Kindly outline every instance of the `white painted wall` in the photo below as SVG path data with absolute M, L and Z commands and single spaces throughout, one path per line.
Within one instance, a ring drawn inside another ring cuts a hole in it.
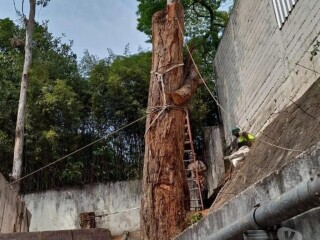
M 228 114 L 221 113 L 223 118 L 227 143 L 229 144 L 231 139 L 230 129 L 237 124 L 255 134 L 264 129 L 281 109 L 295 101 L 319 78 L 320 74 L 314 72 L 297 65 L 297 63 L 320 73 L 320 60 L 318 56 L 310 62 L 311 52 L 319 39 L 320 27 L 320 0 L 304 0 L 298 1 L 282 28 L 278 28 L 271 0 L 237 0 L 217 52 L 215 60 L 215 68 L 217 76 L 217 86 L 220 103 Z
M 30 231 L 64 230 L 69 229 L 79 229 L 79 214 L 82 212 L 89 212 L 94 211 L 96 215 L 105 215 L 96 219 L 96 227 L 101 228 L 108 228 L 112 235 L 119 235 L 126 231 L 137 231 L 140 227 L 140 217 L 139 217 L 141 193 L 141 181 L 133 181 L 129 182 L 115 182 L 115 183 L 88 185 L 83 188 L 77 188 L 58 190 L 52 190 L 40 193 L 25 194 L 24 198 L 27 207 L 33 216 L 30 225 Z

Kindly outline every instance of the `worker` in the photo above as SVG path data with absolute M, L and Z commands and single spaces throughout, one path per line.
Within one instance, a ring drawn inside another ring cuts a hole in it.
M 243 161 L 248 154 L 250 150 L 251 149 L 248 148 L 252 146 L 252 142 L 255 140 L 254 136 L 249 133 L 245 132 L 241 132 L 239 128 L 235 127 L 237 128 L 233 128 L 231 132 L 237 139 L 237 147 L 238 147 L 237 151 L 230 155 L 231 156 L 226 156 L 225 155 L 224 160 L 229 160 L 236 169 L 238 165 L 238 164 Z
M 190 173 L 191 171 L 191 176 L 195 184 L 200 187 L 201 192 L 202 202 L 206 209 L 208 191 L 207 187 L 206 176 L 206 171 L 207 169 L 205 165 L 202 161 L 196 159 L 196 156 L 193 158 L 193 156 L 194 155 L 190 154 L 190 159 L 191 159 L 195 159 L 189 164 L 188 169 Z M 200 202 L 199 202 L 200 204 L 202 203 Z
M 237 144 L 238 148 L 242 148 L 240 147 L 245 146 L 251 147 L 252 145 L 252 143 L 255 139 L 255 137 L 249 133 L 243 131 L 242 133 L 240 130 L 241 129 L 237 127 L 232 129 L 232 135 L 236 137 L 237 139 Z
M 225 160 L 229 160 L 236 169 L 238 165 L 238 164 L 243 161 L 249 152 L 250 150 L 248 146 L 247 145 L 243 145 L 235 152 L 229 156 L 225 156 L 224 159 Z

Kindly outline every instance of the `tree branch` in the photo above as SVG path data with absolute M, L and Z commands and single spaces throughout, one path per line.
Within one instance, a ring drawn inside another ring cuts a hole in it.
M 198 73 L 190 55 L 188 54 L 184 61 L 184 77 L 183 84 L 179 89 L 174 92 L 170 94 L 174 103 L 174 104 L 179 106 L 187 104 L 191 99 L 199 86 L 203 84 Z M 190 50 L 191 55 L 192 53 L 194 48 L 191 45 Z

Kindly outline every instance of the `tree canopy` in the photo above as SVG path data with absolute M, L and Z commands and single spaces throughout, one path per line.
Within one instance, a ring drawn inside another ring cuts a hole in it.
M 78 63 L 76 54 L 72 53 L 72 42 L 64 43 L 63 39 L 55 37 L 49 32 L 46 23 L 41 25 L 36 24 L 34 34 L 33 64 L 30 73 L 30 85 L 28 91 L 24 152 L 24 175 L 40 168 L 96 140 L 104 137 L 113 131 L 122 127 L 145 114 L 151 61 L 151 52 L 143 52 L 133 55 L 115 56 L 110 49 L 109 54 L 105 59 L 99 59 L 86 51 L 83 58 Z M 144 122 L 142 121 L 116 135 L 104 140 L 32 177 L 22 184 L 22 191 L 31 191 L 64 186 L 76 185 L 99 181 L 124 180 L 140 178 L 143 146 Z M 20 73 L 23 63 L 24 29 L 8 19 L 0 19 L 0 26 L 0 154 L 2 163 L 0 169 L 3 173 L 8 173 L 12 162 L 15 123 L 19 96 Z
M 198 63 L 206 77 L 212 77 L 212 63 L 216 49 L 218 45 L 221 34 L 227 23 L 229 15 L 227 11 L 221 10 L 220 8 L 223 3 L 231 3 L 233 0 L 180 0 L 185 10 L 185 32 L 187 43 L 194 45 L 197 50 L 198 58 Z M 137 14 L 138 18 L 138 24 L 137 29 L 145 33 L 151 38 L 151 22 L 152 16 L 155 12 L 165 8 L 166 1 L 144 0 L 136 0 L 139 2 Z
M 229 18 L 229 14 L 227 10 L 222 10 L 232 6 L 233 0 L 180 0 L 185 12 L 185 39 L 188 46 L 192 46 L 195 50 L 193 56 L 201 74 L 209 87 L 213 95 L 216 95 L 215 90 L 215 80 L 213 68 L 213 61 L 219 42 Z M 217 125 L 219 121 L 218 107 L 207 90 L 203 87 L 198 89 L 197 93 L 189 106 L 192 126 L 198 148 L 201 148 L 202 134 L 202 126 L 209 125 Z M 167 1 L 143 0 L 136 0 L 139 2 L 137 14 L 138 18 L 138 24 L 137 29 L 145 33 L 151 38 L 152 15 L 156 12 L 165 8 Z M 185 48 L 185 55 L 189 54 Z
M 123 55 L 115 55 L 109 48 L 106 58 L 100 59 L 86 51 L 82 59 L 78 59 L 72 48 L 73 42 L 52 35 L 48 30 L 47 23 L 36 23 L 33 38 L 33 61 L 30 73 L 28 93 L 25 131 L 23 175 L 30 173 L 88 144 L 100 139 L 101 141 L 36 174 L 22 182 L 22 191 L 26 192 L 95 182 L 141 179 L 144 144 L 145 121 L 141 121 L 108 138 L 105 136 L 145 115 L 146 111 L 151 65 L 151 52 L 141 52 L 131 55 L 129 45 L 125 47 Z M 0 20 L 0 156 L 1 160 L 0 171 L 8 175 L 12 164 L 16 117 L 18 105 L 21 74 L 24 58 L 25 28 L 6 18 Z M 197 52 L 194 56 L 206 78 L 212 81 L 212 69 L 210 53 L 215 53 L 214 41 L 218 41 L 219 35 L 226 20 L 226 13 L 218 11 L 221 1 L 210 1 L 210 8 L 215 15 L 214 31 L 207 19 L 211 12 L 205 8 L 204 1 L 183 1 L 186 11 L 187 43 L 194 43 Z M 205 88 L 201 88 L 190 105 L 192 123 L 197 146 L 201 147 L 201 134 L 202 126 L 216 124 L 216 106 Z M 166 1 L 139 0 L 139 29 L 150 34 L 151 16 L 154 11 L 164 7 Z M 49 1 L 38 1 L 39 4 L 47 4 Z M 204 50 L 206 46 L 210 46 L 210 50 Z M 210 44 L 200 44 L 204 42 L 210 42 Z M 213 81 L 208 82 L 214 87 Z M 195 27 L 199 23 L 202 27 Z M 200 16 L 205 14 L 206 18 Z

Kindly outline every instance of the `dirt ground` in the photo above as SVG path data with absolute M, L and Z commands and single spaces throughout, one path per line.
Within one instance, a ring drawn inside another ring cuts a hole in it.
M 267 144 L 263 141 L 282 147 L 305 151 L 320 141 L 320 79 L 318 79 L 306 93 L 298 100 L 285 109 L 278 113 L 278 115 L 264 131 L 262 135 L 258 138 L 252 147 L 249 154 L 244 161 L 238 170 L 234 170 L 231 174 L 231 178 L 224 185 L 210 209 L 212 211 L 221 207 L 225 203 L 244 190 L 248 187 L 275 171 L 281 169 L 284 165 L 293 160 L 295 156 L 299 155 L 302 152 L 284 150 Z

